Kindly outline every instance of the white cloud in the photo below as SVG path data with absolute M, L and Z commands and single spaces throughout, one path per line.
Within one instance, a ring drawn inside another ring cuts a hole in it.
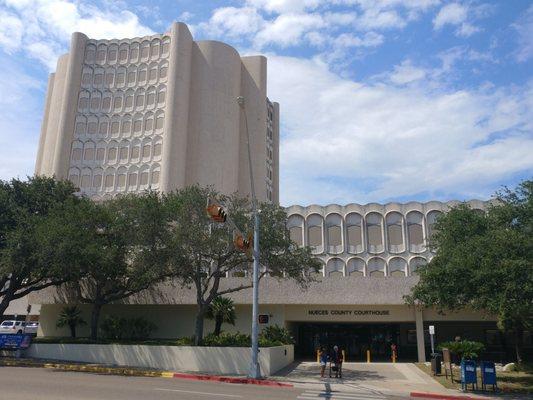
M 2 22 L 0 29 L 0 45 L 9 52 L 18 51 L 25 51 L 32 57 L 37 59 L 52 69 L 58 56 L 67 49 L 68 43 L 72 32 L 77 31 L 83 32 L 92 38 L 120 38 L 147 35 L 153 33 L 150 29 L 141 24 L 137 16 L 128 10 L 107 10 L 85 5 L 69 0 L 36 0 L 32 1 L 22 0 L 4 0 L 5 8 L 0 10 L 0 18 Z
M 438 30 L 448 24 L 454 25 L 458 25 L 462 23 L 467 19 L 468 13 L 467 7 L 457 3 L 451 3 L 442 7 L 433 21 L 434 29 Z
M 247 3 L 253 7 L 263 9 L 269 12 L 274 12 L 279 14 L 284 13 L 297 13 L 302 12 L 308 9 L 313 9 L 319 6 L 324 0 L 248 0 Z
M 433 20 L 433 25 L 435 30 L 441 30 L 447 25 L 456 26 L 455 35 L 461 37 L 468 37 L 475 33 L 480 32 L 481 28 L 472 24 L 471 20 L 473 20 L 485 17 L 489 15 L 494 11 L 494 7 L 483 4 L 472 7 L 466 4 L 450 3 L 442 7 L 436 16 Z
M 254 34 L 261 29 L 265 22 L 255 8 L 249 7 L 235 8 L 237 7 L 223 7 L 215 10 L 208 22 L 199 24 L 198 27 L 203 30 L 208 34 L 218 36 L 226 35 L 231 38 L 237 38 L 246 35 Z
M 410 60 L 404 60 L 401 64 L 394 67 L 393 73 L 389 75 L 390 81 L 395 84 L 402 85 L 414 82 L 425 78 L 427 74 L 426 70 L 421 68 L 415 67 Z
M 494 184 L 515 173 L 533 171 L 533 137 L 523 133 L 533 131 L 533 82 L 520 89 L 513 88 L 466 90 L 451 90 L 423 85 L 396 86 L 384 80 L 370 84 L 343 79 L 329 70 L 326 64 L 317 61 L 275 56 L 269 56 L 269 97 L 281 103 L 282 131 L 281 158 L 282 204 L 316 202 L 320 203 L 382 201 L 388 198 L 427 192 L 431 195 L 461 192 L 466 195 L 489 194 L 494 190 Z M 420 78 L 423 74 L 407 62 L 397 68 L 405 74 L 395 76 L 402 81 Z M 404 72 L 411 69 L 411 77 Z
M 306 33 L 313 30 L 322 28 L 325 24 L 322 18 L 319 14 L 282 14 L 273 21 L 268 23 L 259 31 L 255 37 L 254 42 L 257 46 L 261 47 L 270 43 L 274 43 L 281 47 L 285 47 L 299 44 Z
M 527 10 L 524 15 L 515 22 L 512 26 L 516 31 L 518 35 L 518 44 L 519 46 L 515 54 L 516 58 L 519 62 L 524 62 L 530 60 L 533 56 L 533 4 Z

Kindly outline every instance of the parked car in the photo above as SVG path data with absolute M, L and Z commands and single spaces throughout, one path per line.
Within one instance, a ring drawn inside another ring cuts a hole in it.
M 39 325 L 39 322 L 27 322 L 24 331 L 25 333 L 34 335 L 35 337 L 37 334 L 38 329 Z
M 24 321 L 6 320 L 7 321 L 3 321 L 0 325 L 0 334 L 20 334 L 24 333 L 26 324 L 26 322 Z

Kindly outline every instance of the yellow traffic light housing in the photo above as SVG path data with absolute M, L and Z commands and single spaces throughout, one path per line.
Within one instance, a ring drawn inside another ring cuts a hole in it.
M 253 235 L 249 234 L 247 238 L 245 238 L 240 234 L 236 234 L 234 240 L 234 244 L 237 249 L 242 252 L 248 253 L 250 252 L 252 247 Z
M 215 222 L 219 222 L 222 223 L 226 222 L 227 216 L 227 214 L 223 207 L 219 205 L 215 204 L 211 204 L 207 206 L 206 210 L 208 214 Z

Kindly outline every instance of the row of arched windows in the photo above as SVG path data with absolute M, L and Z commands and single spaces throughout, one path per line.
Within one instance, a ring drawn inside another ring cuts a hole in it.
M 73 141 L 71 153 L 71 165 L 75 166 L 98 165 L 131 164 L 145 163 L 161 160 L 162 146 L 162 139 L 159 135 L 153 138 L 138 139 L 130 141 L 124 140 L 120 141 L 100 141 L 97 143 L 90 141 L 82 142 L 77 140 Z
M 85 66 L 82 71 L 81 86 L 84 88 L 113 88 L 122 89 L 128 87 L 133 87 L 150 85 L 154 85 L 158 83 L 166 82 L 168 74 L 168 61 L 165 60 L 158 63 L 154 62 L 147 64 L 133 65 L 129 66 L 107 67 L 95 67 Z
M 401 257 L 393 257 L 387 262 L 384 258 L 376 257 L 370 258 L 367 263 L 362 258 L 352 257 L 346 262 L 340 258 L 335 257 L 329 259 L 323 266 L 319 274 L 325 276 L 373 276 L 378 277 L 389 276 L 404 277 L 414 274 L 419 267 L 426 264 L 427 260 L 422 257 L 413 257 L 408 261 Z
M 79 187 L 82 193 L 91 192 L 119 192 L 143 190 L 151 188 L 157 188 L 159 184 L 160 172 L 160 167 L 158 163 L 152 165 L 148 165 L 113 168 L 112 167 L 104 169 L 100 168 L 91 168 L 87 167 L 81 168 L 72 167 L 69 171 L 69 180 L 77 187 Z
M 371 212 L 363 216 L 357 213 L 349 213 L 343 218 L 340 214 L 332 213 L 324 217 L 318 214 L 312 214 L 305 218 L 298 214 L 294 214 L 289 217 L 288 223 L 291 239 L 299 245 L 306 245 L 314 247 L 316 253 L 340 254 L 345 252 L 353 254 L 359 254 L 365 252 L 377 254 L 387 251 L 393 254 L 397 254 L 405 252 L 420 253 L 426 251 L 427 239 L 433 234 L 435 221 L 442 211 L 432 210 L 425 215 L 418 211 L 410 211 L 405 216 L 398 212 L 388 212 L 384 218 L 382 214 L 375 212 Z
M 105 115 L 101 116 L 91 115 L 87 116 L 81 115 L 77 116 L 75 122 L 75 137 L 82 139 L 89 139 L 93 137 L 110 138 L 121 138 L 142 137 L 160 134 L 164 129 L 165 115 L 163 109 L 154 113 L 150 112 L 120 115 L 113 115 L 109 117 Z
M 170 50 L 170 37 L 166 37 L 145 38 L 138 41 L 130 41 L 119 43 L 107 42 L 87 43 L 85 53 L 85 62 L 89 64 L 122 64 L 143 62 L 150 60 L 156 60 L 160 58 L 168 58 Z
M 114 92 L 108 91 L 93 91 L 83 90 L 79 92 L 78 107 L 78 111 L 86 114 L 91 113 L 99 114 L 103 113 L 107 114 L 111 113 L 134 112 L 134 111 L 141 112 L 147 110 L 153 110 L 164 106 L 166 98 L 166 85 L 160 85 L 156 87 L 152 86 L 146 89 L 140 88 L 135 90 L 131 89 L 124 91 L 119 90 Z

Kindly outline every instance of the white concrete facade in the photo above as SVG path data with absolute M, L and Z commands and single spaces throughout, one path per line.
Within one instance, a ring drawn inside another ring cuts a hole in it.
M 147 37 L 116 40 L 93 40 L 78 32 L 72 35 L 70 52 L 59 59 L 56 72 L 50 75 L 44 115 L 35 170 L 36 174 L 68 178 L 85 194 L 97 199 L 105 199 L 120 193 L 134 193 L 150 189 L 168 191 L 198 183 L 203 186 L 211 185 L 222 193 L 250 195 L 250 182 L 244 116 L 235 99 L 243 95 L 251 141 L 254 180 L 258 200 L 277 203 L 279 199 L 279 105 L 268 100 L 266 91 L 267 61 L 263 56 L 242 57 L 229 45 L 214 41 L 194 41 L 186 25 L 175 22 L 167 33 Z

